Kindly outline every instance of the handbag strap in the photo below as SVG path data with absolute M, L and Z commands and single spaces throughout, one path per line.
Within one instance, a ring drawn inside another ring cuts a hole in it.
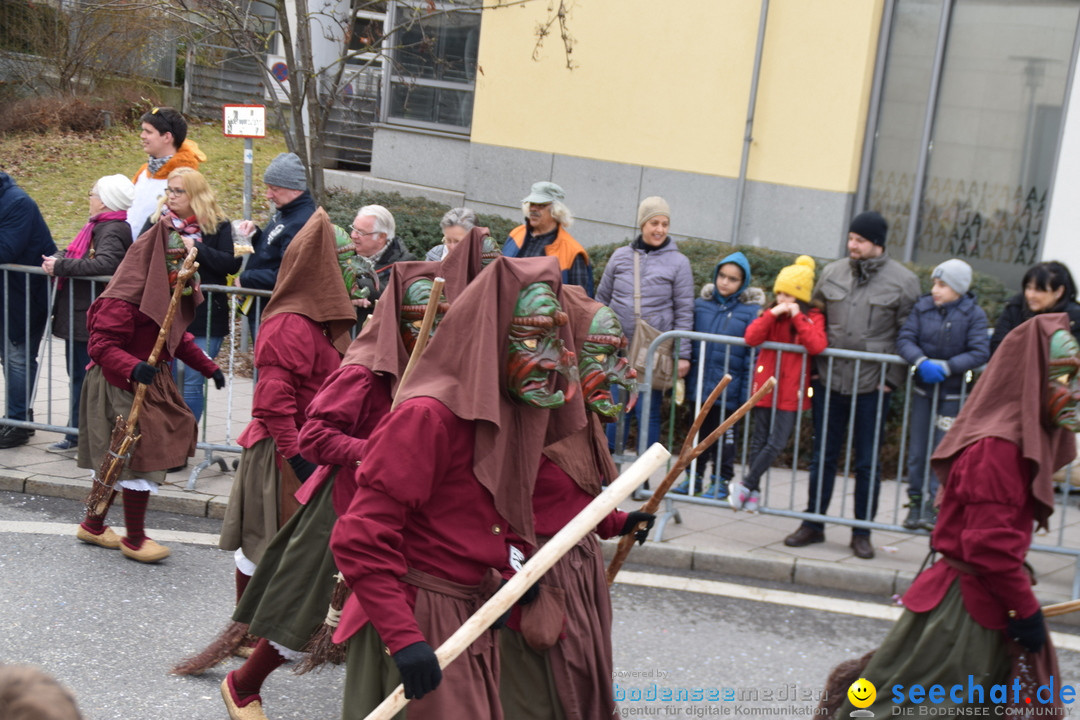
M 639 253 L 632 249 L 631 251 L 633 256 L 634 266 L 634 308 L 635 322 L 640 319 L 641 314 L 640 267 L 640 260 Z

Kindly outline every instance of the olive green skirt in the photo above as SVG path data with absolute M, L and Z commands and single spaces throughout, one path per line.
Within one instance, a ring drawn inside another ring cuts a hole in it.
M 301 651 L 325 619 L 336 581 L 337 569 L 328 543 L 336 518 L 332 502 L 333 475 L 314 495 L 308 504 L 302 506 L 270 541 L 233 615 L 233 620 L 249 623 L 253 634 L 276 642 L 292 650 Z
M 875 653 L 862 675 L 876 687 L 876 701 L 868 708 L 878 720 L 906 714 L 917 716 L 921 708 L 933 707 L 940 716 L 955 716 L 951 709 L 962 706 L 966 708 L 979 707 L 979 703 L 968 703 L 967 690 L 969 682 L 982 686 L 984 706 L 993 706 L 990 696 L 991 685 L 1007 683 L 1011 669 L 1011 663 L 1003 632 L 982 627 L 966 611 L 958 582 L 954 582 L 937 608 L 925 613 L 904 612 Z M 928 690 L 932 685 L 940 685 L 947 689 L 942 703 L 931 703 L 925 696 L 918 705 L 911 703 L 907 690 L 917 684 Z M 958 705 L 949 698 L 948 688 L 957 684 L 964 686 L 962 703 Z M 855 708 L 848 699 L 834 717 L 847 719 Z M 903 703 L 894 702 L 893 685 L 903 685 Z M 992 717 L 995 711 L 987 710 Z

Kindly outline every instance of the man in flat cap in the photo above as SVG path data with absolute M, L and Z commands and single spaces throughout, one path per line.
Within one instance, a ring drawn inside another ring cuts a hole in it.
M 574 221 L 570 212 L 562 201 L 565 196 L 563 189 L 553 182 L 541 181 L 533 184 L 529 195 L 522 200 L 522 209 L 526 222 L 512 230 L 503 248 L 503 255 L 509 257 L 520 257 L 553 256 L 558 259 L 564 283 L 582 286 L 591 298 L 594 294 L 593 272 L 589 257 L 582 245 L 571 236 L 568 230 Z

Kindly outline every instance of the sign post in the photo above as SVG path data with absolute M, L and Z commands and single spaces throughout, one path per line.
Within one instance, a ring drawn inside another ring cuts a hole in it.
M 253 147 L 252 138 L 260 138 L 265 137 L 265 105 L 223 105 L 223 134 L 227 137 L 241 137 L 245 139 L 244 150 L 244 186 L 243 219 L 251 220 L 251 200 L 253 185 Z

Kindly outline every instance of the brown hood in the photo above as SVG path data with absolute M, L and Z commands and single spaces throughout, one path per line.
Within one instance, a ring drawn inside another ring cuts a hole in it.
M 944 487 L 952 464 L 966 448 L 978 440 L 989 437 L 1000 438 L 1016 444 L 1033 468 L 1032 494 L 1037 502 L 1035 514 L 1039 527 L 1045 528 L 1054 506 L 1052 474 L 1076 457 L 1074 434 L 1065 429 L 1049 423 L 1047 408 L 1047 379 L 1050 337 L 1057 330 L 1069 330 L 1068 316 L 1062 313 L 1037 315 L 1010 331 L 998 348 L 949 431 L 932 456 L 932 466 Z
M 407 287 L 417 278 L 435 278 L 441 269 L 441 262 L 403 261 L 393 263 L 386 288 L 376 304 L 375 311 L 347 350 L 342 365 L 355 364 L 363 365 L 374 372 L 386 374 L 392 377 L 390 385 L 391 393 L 396 392 L 397 384 L 410 356 L 400 335 L 400 317 L 402 298 Z
M 332 342 L 343 355 L 350 345 L 350 331 L 356 323 L 356 308 L 351 304 L 337 257 L 336 237 L 333 225 L 324 209 L 319 207 L 293 238 L 284 254 L 272 295 L 262 314 L 263 322 L 279 313 L 292 313 L 302 315 L 318 323 L 327 324 Z
M 167 269 L 166 256 L 170 230 L 164 222 L 155 224 L 131 245 L 101 296 L 124 300 L 137 306 L 142 313 L 156 322 L 159 327 L 163 325 L 172 296 Z M 191 280 L 192 294 L 181 296 L 166 343 L 169 354 L 173 355 L 195 314 L 195 309 L 203 300 L 203 294 Z
M 460 418 L 476 422 L 474 474 L 491 493 L 498 511 L 510 524 L 511 528 L 528 542 L 536 544 L 531 500 L 550 412 L 514 401 L 506 394 L 506 367 L 509 330 L 519 292 L 534 282 L 546 282 L 557 294 L 561 287 L 561 273 L 556 259 L 549 257 L 515 259 L 497 258 L 451 303 L 451 307 L 408 380 L 398 389 L 398 400 L 425 396 L 439 400 Z M 564 341 L 571 342 L 565 325 L 559 332 Z
M 594 496 L 600 493 L 604 484 L 614 480 L 618 472 L 610 453 L 602 423 L 596 414 L 587 410 L 583 393 L 579 390 L 565 405 L 552 411 L 547 430 L 545 447 L 543 453 L 571 477 L 586 492 Z M 579 357 L 594 316 L 605 305 L 592 299 L 579 286 L 567 285 L 562 287 L 558 298 L 568 316 L 573 345 L 568 347 Z
M 474 227 L 460 244 L 441 261 L 440 265 L 441 269 L 439 274 L 446 279 L 446 292 L 448 300 L 452 302 L 479 273 L 483 269 L 482 258 L 483 241 L 491 232 L 485 227 Z

